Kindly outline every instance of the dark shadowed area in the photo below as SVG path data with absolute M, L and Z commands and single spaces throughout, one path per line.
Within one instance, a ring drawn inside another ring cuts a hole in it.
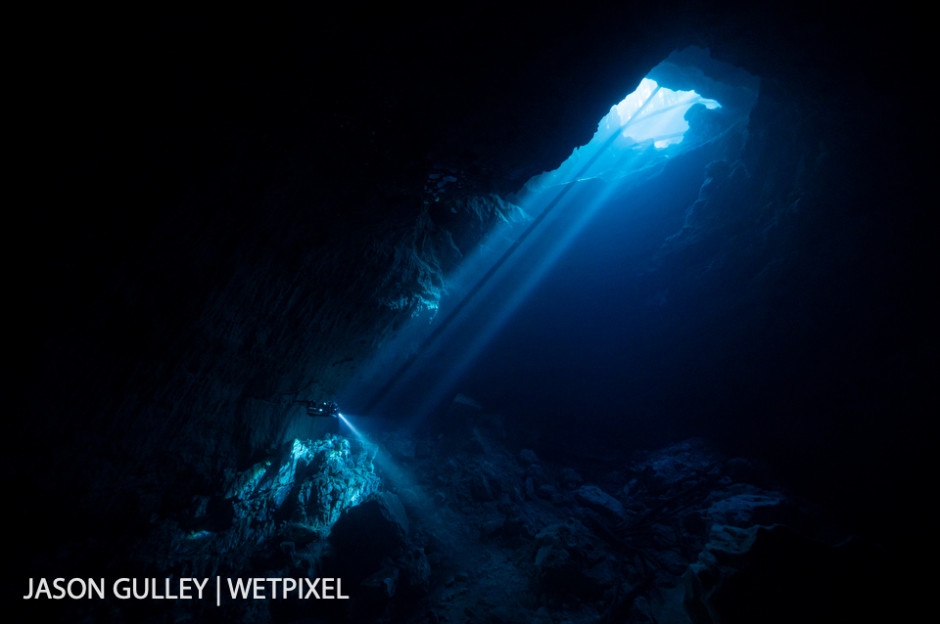
M 478 2 L 466 7 L 338 6 L 305 9 L 24 11 L 13 18 L 7 90 L 9 135 L 6 267 L 11 425 L 3 465 L 16 547 L 7 558 L 4 600 L 32 622 L 612 622 L 703 624 L 909 620 L 926 583 L 914 565 L 932 545 L 930 456 L 935 442 L 934 236 L 928 216 L 930 117 L 921 112 L 930 87 L 922 17 L 887 8 L 681 2 L 588 2 L 561 6 Z M 185 579 L 341 579 L 345 600 L 320 600 L 290 592 L 258 599 L 116 598 L 113 581 L 121 577 L 157 580 L 162 592 Z M 55 578 L 107 579 L 104 598 L 57 596 Z

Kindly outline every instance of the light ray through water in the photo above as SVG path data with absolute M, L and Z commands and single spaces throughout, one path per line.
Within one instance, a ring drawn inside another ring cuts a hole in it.
M 416 362 L 434 370 L 434 378 L 410 396 L 408 409 L 416 425 L 445 400 L 452 387 L 528 296 L 607 201 L 610 194 L 624 187 L 604 186 L 592 181 L 591 193 L 581 193 L 583 185 L 598 178 L 618 180 L 661 165 L 680 144 L 689 126 L 684 116 L 694 104 L 712 110 L 720 108 L 718 101 L 703 98 L 694 91 L 672 91 L 645 77 L 636 90 L 612 108 L 599 124 L 594 139 L 577 150 L 555 170 L 532 178 L 517 200 L 522 211 L 533 216 L 527 227 L 490 263 L 476 262 L 477 276 L 449 280 L 469 284 L 446 312 L 445 303 L 430 330 L 413 329 L 424 338 L 403 340 L 390 347 L 392 352 L 376 357 L 383 370 L 371 376 L 360 374 L 359 384 L 346 389 L 348 397 L 372 397 L 365 405 L 356 407 L 360 412 L 378 416 L 395 409 L 395 402 L 387 398 L 413 381 Z M 446 357 L 441 355 L 446 347 L 452 352 Z M 495 232 L 492 237 L 504 236 L 506 232 Z M 460 326 L 472 322 L 472 330 Z M 447 344 L 461 342 L 459 349 Z

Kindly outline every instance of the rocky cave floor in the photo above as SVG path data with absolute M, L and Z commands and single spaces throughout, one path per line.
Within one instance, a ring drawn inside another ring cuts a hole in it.
M 224 600 L 219 607 L 209 601 L 128 601 L 95 606 L 85 616 L 99 622 L 104 610 L 109 621 L 308 622 L 618 622 L 659 623 L 839 621 L 853 612 L 876 614 L 885 605 L 869 597 L 885 595 L 883 579 L 895 564 L 889 553 L 869 541 L 845 535 L 825 521 L 818 510 L 771 484 L 758 464 L 748 459 L 723 457 L 701 440 L 684 440 L 653 451 L 575 462 L 541 459 L 534 450 L 514 448 L 500 418 L 456 403 L 444 428 L 428 434 L 384 433 L 369 443 L 337 436 L 285 444 L 278 453 L 231 477 L 226 495 L 196 497 L 190 509 L 174 516 L 151 518 L 152 533 L 129 550 L 136 577 L 338 577 L 349 600 Z

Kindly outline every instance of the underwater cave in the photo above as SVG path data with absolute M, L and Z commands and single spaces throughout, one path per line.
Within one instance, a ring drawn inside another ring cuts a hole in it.
M 931 543 L 929 457 L 934 438 L 928 398 L 933 387 L 933 242 L 928 224 L 923 122 L 895 86 L 922 83 L 913 59 L 927 57 L 912 15 L 805 5 L 589 2 L 574 7 L 478 5 L 432 9 L 344 7 L 125 16 L 87 10 L 26 18 L 15 43 L 25 52 L 14 72 L 16 213 L 6 261 L 14 326 L 10 354 L 13 421 L 4 470 L 17 545 L 7 558 L 5 602 L 27 622 L 480 622 L 713 624 L 914 620 L 928 581 L 917 569 Z

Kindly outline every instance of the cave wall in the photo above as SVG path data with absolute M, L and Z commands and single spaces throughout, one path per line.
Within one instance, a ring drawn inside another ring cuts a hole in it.
M 135 524 L 184 504 L 195 490 L 210 489 L 278 440 L 293 414 L 282 399 L 330 396 L 393 328 L 439 289 L 447 269 L 459 259 L 447 242 L 458 237 L 468 249 L 487 228 L 477 212 L 457 210 L 475 197 L 516 191 L 529 176 L 553 167 L 592 135 L 597 120 L 653 66 L 679 45 L 709 46 L 714 56 L 761 76 L 764 85 L 747 154 L 767 224 L 788 214 L 780 262 L 803 263 L 797 244 L 814 246 L 813 259 L 832 251 L 831 266 L 815 266 L 818 279 L 857 280 L 843 292 L 864 293 L 854 309 L 878 313 L 882 296 L 905 302 L 900 311 L 831 332 L 834 350 L 857 344 L 889 346 L 900 327 L 922 323 L 920 307 L 908 301 L 924 259 L 912 128 L 896 92 L 882 90 L 889 70 L 902 82 L 918 77 L 907 61 L 918 52 L 906 17 L 807 5 L 733 7 L 681 2 L 627 6 L 499 7 L 488 2 L 452 11 L 330 8 L 296 12 L 117 15 L 92 10 L 24 17 L 15 80 L 17 177 L 25 183 L 13 196 L 21 207 L 7 257 L 17 336 L 12 479 L 36 500 L 35 516 L 49 517 L 64 504 L 76 510 L 74 533 Z M 777 296 L 788 315 L 800 315 L 800 285 L 786 281 L 805 274 L 803 265 L 782 269 Z M 840 184 L 815 196 L 817 211 L 799 211 L 795 203 L 809 187 L 827 184 L 811 165 L 822 156 Z M 427 190 L 431 172 L 447 172 L 458 180 L 441 193 Z M 916 352 L 883 354 L 906 360 L 899 377 L 917 372 Z M 838 288 L 822 306 L 827 320 L 846 300 Z M 456 219 L 441 219 L 440 203 L 457 209 Z M 772 168 L 781 159 L 799 169 Z

